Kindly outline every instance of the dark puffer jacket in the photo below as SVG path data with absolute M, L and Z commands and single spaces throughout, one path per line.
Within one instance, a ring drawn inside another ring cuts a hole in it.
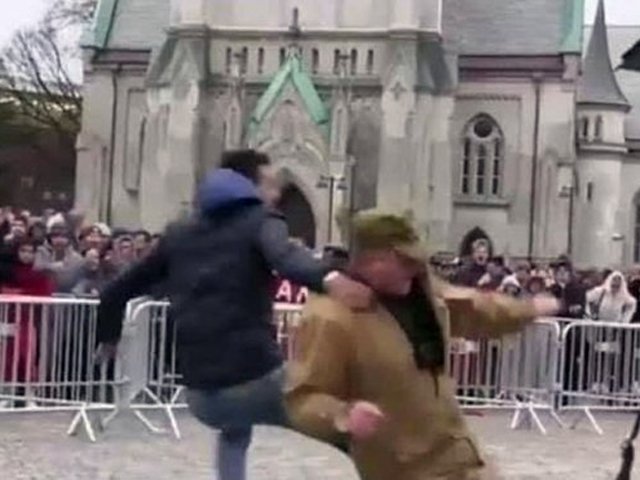
M 282 358 L 273 334 L 271 284 L 273 270 L 286 278 L 320 292 L 327 269 L 305 249 L 290 243 L 286 223 L 282 217 L 267 211 L 259 199 L 254 184 L 244 177 L 229 170 L 219 170 L 208 178 L 199 196 L 200 215 L 189 222 L 169 228 L 156 251 L 141 263 L 126 272 L 103 292 L 98 317 L 98 339 L 102 342 L 114 342 L 119 339 L 122 327 L 122 314 L 128 299 L 145 294 L 162 281 L 172 303 L 172 314 L 177 324 L 177 342 L 179 359 L 186 385 L 193 388 L 220 388 L 245 382 L 262 376 L 282 364 Z

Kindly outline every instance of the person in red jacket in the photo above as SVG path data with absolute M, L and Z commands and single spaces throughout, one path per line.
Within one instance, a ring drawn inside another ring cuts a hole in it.
M 4 371 L 0 371 L 4 383 L 24 383 L 28 384 L 37 380 L 37 365 L 38 325 L 41 319 L 38 310 L 27 304 L 12 306 L 7 309 L 7 323 L 3 326 L 9 333 L 3 359 L 0 364 L 4 364 Z M 0 286 L 0 293 L 4 295 L 37 296 L 51 296 L 54 290 L 53 283 L 45 273 L 33 269 L 34 265 L 36 246 L 34 242 L 26 238 L 20 240 L 15 246 L 13 262 L 10 275 L 6 282 Z

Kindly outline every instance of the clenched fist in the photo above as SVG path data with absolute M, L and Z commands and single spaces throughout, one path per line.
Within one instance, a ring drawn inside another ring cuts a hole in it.
M 356 440 L 365 440 L 371 437 L 378 431 L 385 420 L 385 416 L 378 406 L 372 403 L 364 401 L 358 401 L 351 405 L 347 414 L 344 418 L 336 422 L 338 429 L 343 432 L 348 433 Z

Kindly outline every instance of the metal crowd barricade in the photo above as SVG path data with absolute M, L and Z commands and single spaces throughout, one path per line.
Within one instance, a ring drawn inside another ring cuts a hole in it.
M 129 402 L 123 408 L 131 409 L 137 417 L 141 419 L 151 431 L 162 432 L 163 430 L 154 426 L 142 412 L 151 409 L 159 409 L 164 412 L 176 438 L 181 438 L 181 433 L 173 409 L 184 407 L 179 401 L 183 388 L 177 360 L 175 336 L 175 326 L 171 320 L 169 302 L 144 299 L 138 299 L 129 305 L 126 323 L 141 331 L 138 339 L 132 347 L 135 351 L 131 353 L 136 359 L 126 363 L 125 376 L 130 377 L 129 370 L 136 372 L 136 379 L 128 396 Z
M 175 327 L 168 302 L 138 299 L 128 303 L 122 338 L 115 362 L 98 366 L 95 356 L 98 301 L 85 299 L 0 296 L 0 413 L 27 411 L 70 411 L 75 414 L 68 433 L 75 433 L 82 425 L 93 442 L 96 438 L 90 412 L 110 411 L 98 426 L 105 428 L 120 414 L 132 414 L 153 432 L 163 432 L 147 418 L 146 411 L 159 410 L 165 414 L 174 435 L 179 439 L 181 435 L 175 415 L 175 409 L 186 407 L 181 395 L 184 390 L 176 352 Z M 558 413 L 578 412 L 577 422 L 586 417 L 597 432 L 602 433 L 594 412 L 636 410 L 640 407 L 640 325 L 627 325 L 581 320 L 545 319 L 535 322 L 520 333 L 502 338 L 473 341 L 453 338 L 448 357 L 448 371 L 457 383 L 457 397 L 463 407 L 477 409 L 509 409 L 514 411 L 511 427 L 516 428 L 527 419 L 542 432 L 547 433 L 539 414 L 546 411 L 562 426 Z M 302 305 L 276 304 L 274 311 L 274 332 L 287 360 L 292 359 L 296 348 L 295 339 L 301 316 Z
M 168 302 L 139 299 L 128 305 L 126 323 L 137 331 L 136 340 L 129 346 L 121 344 L 121 354 L 137 359 L 132 361 L 123 362 L 123 377 L 128 379 L 128 403 L 123 403 L 117 407 L 113 415 L 126 410 L 130 410 L 147 425 L 150 430 L 157 432 L 162 430 L 153 425 L 142 412 L 151 409 L 162 410 L 169 422 L 175 438 L 181 438 L 181 433 L 175 414 L 176 409 L 184 408 L 186 404 L 181 400 L 184 389 L 179 368 L 176 346 L 176 327 L 171 317 L 171 310 Z M 283 350 L 284 358 L 291 359 L 295 348 L 295 331 L 298 325 L 301 311 L 300 305 L 277 304 L 274 309 L 274 326 L 276 337 Z
M 155 433 L 160 433 L 164 430 L 157 427 L 141 412 L 142 408 L 133 408 L 139 401 L 141 405 L 160 403 L 151 393 L 149 389 L 149 359 L 152 358 L 150 351 L 150 341 L 153 329 L 152 319 L 150 315 L 137 315 L 138 310 L 147 313 L 144 307 L 149 303 L 147 299 L 141 298 L 130 301 L 127 305 L 123 326 L 122 336 L 118 346 L 117 358 L 115 364 L 116 375 L 119 379 L 113 404 L 113 411 L 101 421 L 100 425 L 103 430 L 120 415 L 130 413 L 151 431 Z
M 561 391 L 558 401 L 558 409 L 562 412 L 572 411 L 582 413 L 577 417 L 574 427 L 582 418 L 587 418 L 594 429 L 602 435 L 602 430 L 594 415 L 595 411 L 618 411 L 637 410 L 640 406 L 640 325 L 629 325 L 596 321 L 574 321 L 563 330 L 561 354 Z
M 87 414 L 87 405 L 97 408 L 112 408 L 115 387 L 119 381 L 113 368 L 100 367 L 95 360 L 97 300 L 0 295 L 0 413 L 32 411 L 72 411 L 77 412 L 69 431 L 74 433 L 82 423 L 91 439 L 95 441 L 95 435 Z
M 300 325 L 302 311 L 303 305 L 291 304 L 277 303 L 274 308 L 274 321 L 277 331 L 277 340 L 281 348 L 286 361 L 292 360 L 294 357 L 296 345 L 295 343 L 297 330 Z
M 539 414 L 540 410 L 548 412 L 557 423 L 563 425 L 555 410 L 555 401 L 557 386 L 561 332 L 557 322 L 546 320 L 538 320 L 520 333 L 497 339 L 485 339 L 477 341 L 470 341 L 463 339 L 453 339 L 449 351 L 449 372 L 457 383 L 457 397 L 463 407 L 474 409 L 514 409 L 514 414 L 511 426 L 516 429 L 525 419 L 531 420 L 542 433 L 547 433 Z

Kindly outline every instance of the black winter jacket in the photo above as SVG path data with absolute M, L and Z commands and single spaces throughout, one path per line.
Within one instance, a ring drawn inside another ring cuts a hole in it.
M 209 389 L 226 387 L 258 378 L 281 365 L 282 358 L 274 336 L 271 289 L 272 271 L 276 271 L 282 276 L 320 293 L 327 269 L 306 250 L 290 242 L 286 223 L 281 216 L 267 211 L 257 197 L 252 183 L 235 173 L 221 170 L 208 180 L 208 189 L 200 199 L 202 214 L 189 222 L 169 228 L 156 251 L 145 260 L 127 271 L 103 292 L 98 315 L 98 341 L 110 343 L 118 341 L 121 336 L 123 311 L 128 300 L 149 293 L 161 281 L 172 303 L 172 314 L 177 326 L 177 345 L 179 361 L 186 386 L 193 388 Z

